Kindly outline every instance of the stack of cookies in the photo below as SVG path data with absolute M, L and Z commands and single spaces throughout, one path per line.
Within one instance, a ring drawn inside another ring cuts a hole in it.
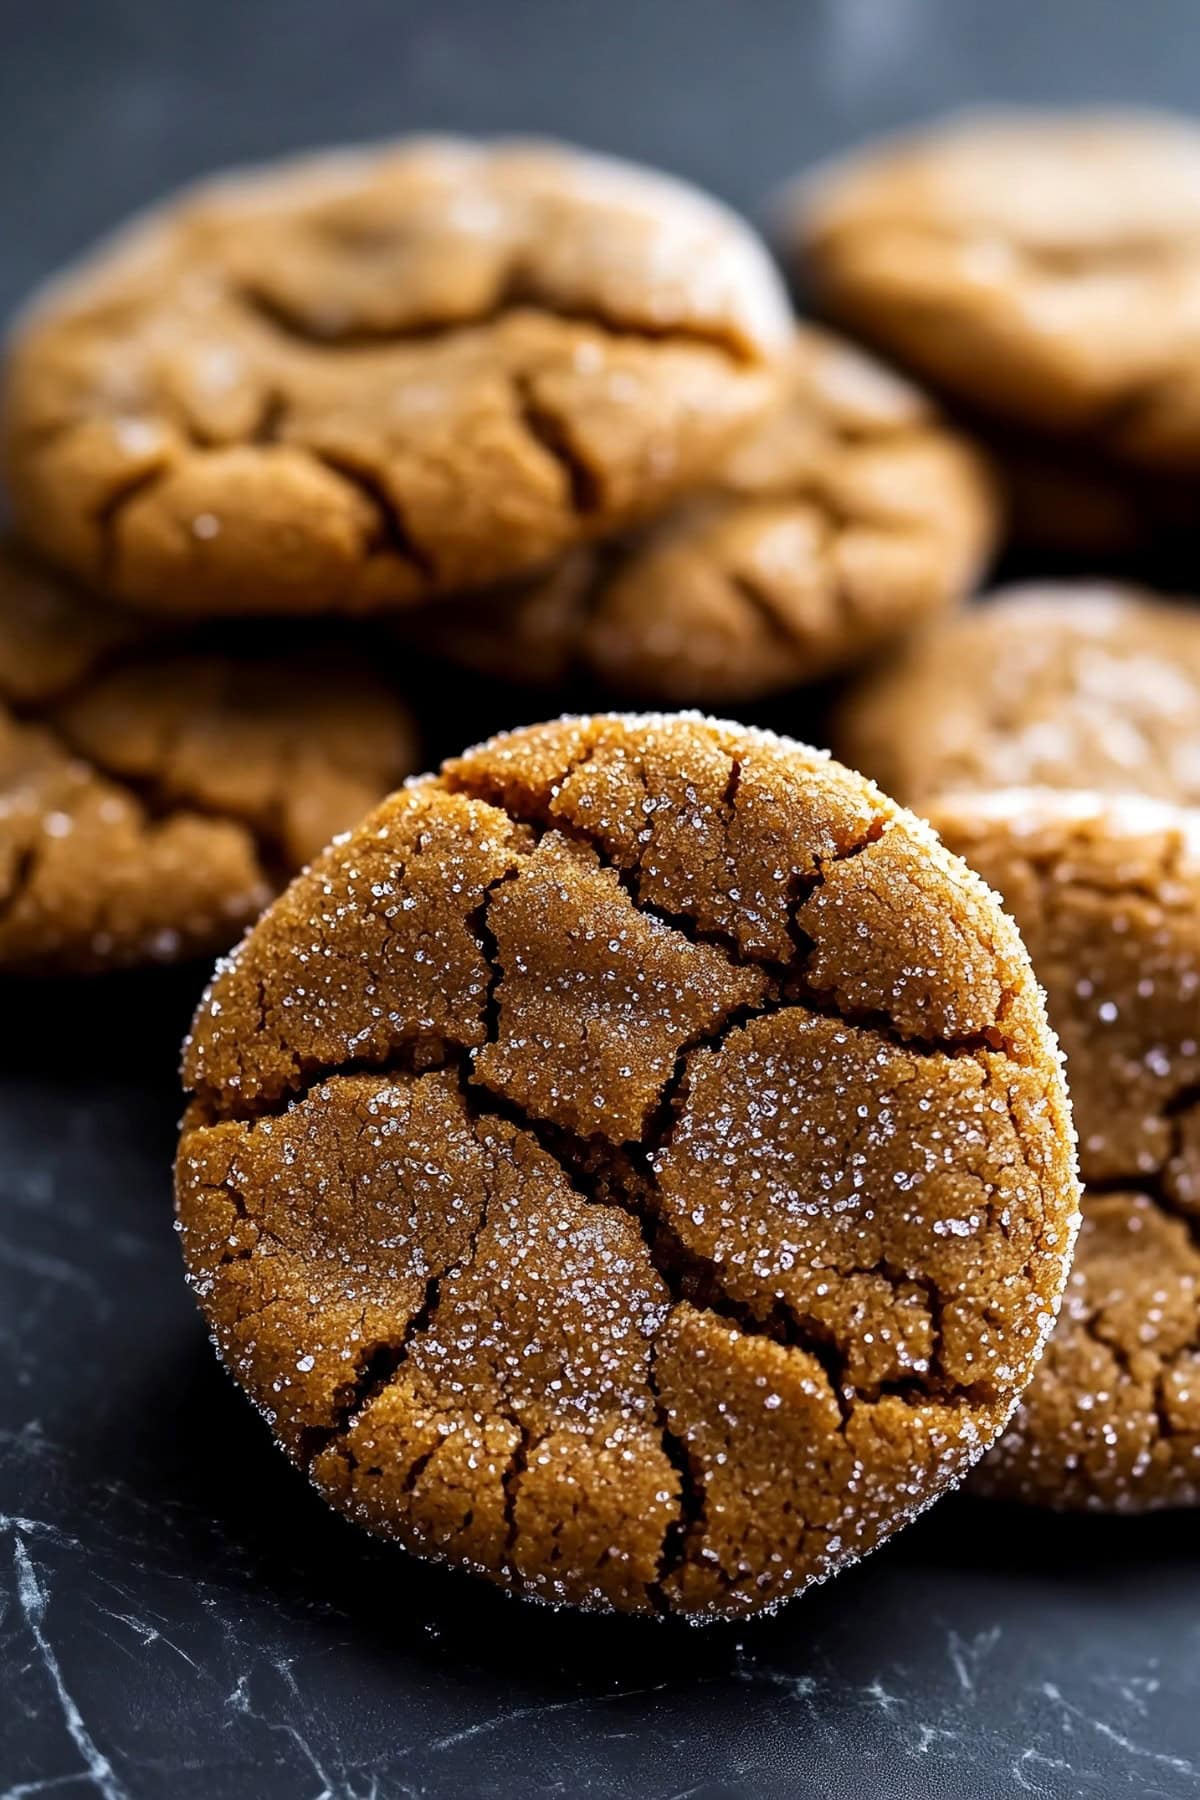
M 985 122 L 886 147 L 791 191 L 782 236 L 823 323 L 798 322 L 764 246 L 718 203 L 666 177 L 555 146 L 434 140 L 314 158 L 200 187 L 137 223 L 36 299 L 13 333 L 4 391 L 5 468 L 16 535 L 0 561 L 0 969 L 77 972 L 226 950 L 189 1038 L 176 1196 L 185 1263 L 221 1354 L 290 1456 L 333 1504 L 374 1532 L 548 1602 L 704 1617 L 760 1612 L 869 1551 L 955 1483 L 1053 1506 L 1133 1507 L 1200 1500 L 1200 824 L 1200 614 L 1098 578 L 969 600 L 1002 547 L 1124 552 L 1169 521 L 1185 541 L 1200 398 L 1182 377 L 1200 152 L 1188 131 L 1149 122 Z M 511 731 L 410 781 L 468 670 L 507 722 L 574 697 L 803 716 L 837 683 L 828 752 L 695 713 L 604 711 Z
M 5 468 L 20 543 L 0 559 L 0 678 L 6 737 L 0 968 L 77 970 L 202 953 L 228 944 L 307 858 L 418 765 L 402 677 L 422 654 L 505 683 L 671 704 L 744 704 L 849 667 L 967 595 L 991 554 L 998 520 L 984 463 L 915 389 L 814 327 L 796 325 L 764 248 L 719 204 L 665 177 L 551 146 L 423 140 L 371 152 L 324 155 L 197 188 L 135 224 L 35 299 L 12 335 L 4 398 Z
M 1200 504 L 1200 129 L 1186 121 L 1131 115 L 1012 115 L 964 118 L 867 151 L 796 185 L 784 207 L 783 233 L 800 276 L 822 310 L 929 381 L 990 448 L 1008 493 L 1011 534 L 1032 576 L 1039 552 L 1088 559 L 1089 580 L 1023 582 L 911 642 L 847 693 L 831 728 L 836 751 L 929 819 L 1002 896 L 1032 955 L 1066 1056 L 1085 1189 L 1083 1229 L 1061 1321 L 1010 1432 L 973 1477 L 981 1491 L 1061 1508 L 1124 1512 L 1200 1501 L 1200 810 L 1200 609 L 1104 577 L 1105 559 L 1134 556 L 1194 584 Z

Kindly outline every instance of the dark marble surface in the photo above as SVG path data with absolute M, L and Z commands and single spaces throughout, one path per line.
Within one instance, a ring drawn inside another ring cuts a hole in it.
M 945 1503 L 871 1562 L 754 1627 L 704 1629 L 561 1617 L 519 1605 L 369 1544 L 330 1516 L 288 1468 L 214 1362 L 181 1280 L 169 1209 L 176 1045 L 203 975 L 191 970 L 164 979 L 0 990 L 0 1785 L 2 1800 L 46 1792 L 124 1800 L 385 1800 L 407 1795 L 763 1796 L 819 1800 L 1185 1797 L 1200 1793 L 1200 1548 L 1192 1519 L 1058 1522 L 958 1500 Z M 202 167 L 316 140 L 426 126 L 548 129 L 668 163 L 749 206 L 793 167 L 825 149 L 937 107 L 979 98 L 1191 100 L 1200 53 L 1187 1 L 978 5 L 962 0 L 834 0 L 812 5 L 726 0 L 408 6 L 395 0 L 215 0 L 183 7 L 145 0 L 0 0 L 0 309 L 125 210 Z M 427 697 L 441 749 L 536 707 L 458 685 Z M 773 721 L 807 728 L 785 705 Z

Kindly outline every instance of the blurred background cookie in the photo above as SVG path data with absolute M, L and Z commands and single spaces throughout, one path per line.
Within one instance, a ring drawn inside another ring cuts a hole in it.
M 995 488 L 981 455 L 945 426 L 924 396 L 873 360 L 817 328 L 803 325 L 781 367 L 771 408 L 728 455 L 706 488 L 633 537 L 575 553 L 544 576 L 506 593 L 438 603 L 407 619 L 402 628 L 427 649 L 501 679 L 549 685 L 580 676 L 602 691 L 674 704 L 742 702 L 815 680 L 852 665 L 970 593 L 990 558 L 1000 530 Z
M 116 615 L 8 547 L 0 549 L 0 970 L 23 973 L 85 971 L 149 961 L 169 962 L 226 948 L 297 869 L 414 768 L 417 752 L 410 714 L 389 685 L 343 644 L 302 646 L 170 639 L 127 616 Z
M 1200 609 L 1113 584 L 1046 584 L 1013 587 L 920 635 L 854 684 L 841 703 L 832 727 L 835 752 L 907 804 L 917 806 L 942 791 L 1022 785 L 1138 792 L 1186 804 L 1200 804 Z
M 20 324 L 8 358 L 4 447 L 18 525 L 50 558 L 146 611 L 213 613 L 367 611 L 522 573 L 586 540 L 653 513 L 706 476 L 769 396 L 762 365 L 787 344 L 789 310 L 759 241 L 717 202 L 668 177 L 548 144 L 419 138 L 384 148 L 318 155 L 192 188 L 128 229 L 43 293 Z
M 928 809 L 942 838 L 999 892 L 1025 938 L 1065 1055 L 1084 1182 L 1084 1224 L 1061 1318 L 1010 1430 L 974 1479 L 981 1491 L 1056 1507 L 1123 1511 L 1200 1502 L 1200 1255 L 1192 1232 L 1200 1214 L 1200 814 L 1135 797 L 1037 791 L 949 796 Z
M 1200 129 L 1190 120 L 1148 113 L 965 114 L 912 134 L 884 140 L 799 182 L 784 207 L 783 231 L 804 280 L 824 310 L 967 404 L 1158 468 L 1200 469 L 1200 368 L 1196 356 L 1200 302 Z

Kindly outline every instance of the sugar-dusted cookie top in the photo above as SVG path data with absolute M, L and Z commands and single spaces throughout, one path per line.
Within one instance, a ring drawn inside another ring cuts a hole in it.
M 1080 1246 L 1059 1322 L 1008 1435 L 978 1473 L 978 1485 L 990 1492 L 1056 1507 L 1128 1511 L 1200 1501 L 1200 814 L 1140 798 L 1032 790 L 951 796 L 932 804 L 931 817 L 944 839 L 999 892 L 1026 942 L 1066 1059 L 1085 1187 Z
M 1073 1139 L 1056 1051 L 1020 938 L 980 882 L 919 823 L 849 771 L 787 740 L 688 716 L 602 716 L 525 729 L 494 740 L 394 796 L 291 886 L 215 978 L 184 1056 L 190 1105 L 177 1162 L 179 1220 L 189 1275 L 226 1361 L 288 1450 L 332 1503 L 369 1528 L 540 1599 L 630 1610 L 737 1616 L 769 1607 L 865 1553 L 960 1477 L 998 1433 L 1031 1371 L 1061 1293 L 1077 1215 Z
M 702 479 L 768 398 L 763 365 L 788 342 L 789 311 L 766 254 L 748 230 L 715 201 L 669 178 L 551 144 L 430 139 L 298 160 L 190 189 L 96 252 L 35 301 L 10 345 L 4 423 L 7 467 L 19 523 L 48 555 L 145 610 L 209 613 L 366 611 L 505 578 L 657 509 Z
M 832 728 L 836 752 L 903 802 L 918 807 L 939 791 L 1029 786 L 1139 793 L 1189 805 L 1200 802 L 1200 606 L 1109 583 L 1065 582 L 1012 587 L 915 637 L 850 688 Z

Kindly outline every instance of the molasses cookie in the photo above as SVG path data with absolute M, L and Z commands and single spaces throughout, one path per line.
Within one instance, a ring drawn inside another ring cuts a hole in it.
M 1021 786 L 1138 792 L 1183 804 L 1200 804 L 1200 613 L 1193 604 L 1164 602 L 1140 590 L 1097 583 L 1013 587 L 915 638 L 851 688 L 833 725 L 836 752 L 910 806 L 941 792 Z
M 190 1103 L 177 1162 L 178 1210 L 187 1270 L 226 1363 L 328 1501 L 373 1531 L 531 1596 L 585 1606 L 717 1616 L 761 1611 L 864 1554 L 960 1477 L 998 1433 L 1029 1376 L 1060 1297 L 1074 1232 L 1076 1188 L 1070 1120 L 1055 1047 L 1020 938 L 980 883 L 921 823 L 817 751 L 697 716 L 607 716 L 526 729 L 492 741 L 391 797 L 290 887 L 217 974 L 184 1054 Z
M 917 390 L 824 332 L 802 326 L 777 378 L 774 405 L 727 458 L 709 489 L 623 544 L 582 551 L 513 594 L 431 607 L 411 621 L 417 639 L 448 657 L 509 680 L 557 682 L 577 672 L 606 690 L 674 703 L 745 701 L 846 667 L 971 592 L 993 549 L 998 525 L 992 484 L 979 456 L 945 427 Z
M 1009 1432 L 975 1477 L 981 1491 L 1061 1508 L 1133 1511 L 1200 1500 L 1200 814 L 1139 799 L 1037 791 L 946 798 L 931 809 L 942 837 L 999 891 L 1025 938 L 1066 1055 L 1085 1188 L 1083 1231 L 1059 1322 Z
M 0 550 L 0 970 L 23 973 L 84 971 L 155 960 L 169 961 L 226 948 L 292 874 L 414 767 L 415 749 L 410 719 L 393 692 L 358 661 L 339 651 L 236 652 L 157 640 L 144 625 L 107 610 L 6 547 Z
M 139 608 L 197 613 L 368 611 L 504 578 L 545 563 L 577 543 L 652 513 L 705 477 L 770 394 L 762 364 L 787 344 L 789 311 L 765 253 L 748 230 L 714 201 L 669 178 L 550 144 L 418 139 L 379 149 L 328 154 L 214 182 L 185 193 L 100 250 L 35 302 L 10 348 L 4 434 L 17 520 L 46 554 Z
M 1016 112 L 957 117 L 910 136 L 885 141 L 798 184 L 784 206 L 783 232 L 819 305 L 832 317 L 956 398 L 1037 430 L 1084 439 L 1090 448 L 1154 466 L 1193 472 L 1200 467 L 1200 132 L 1194 121 L 1149 114 Z

